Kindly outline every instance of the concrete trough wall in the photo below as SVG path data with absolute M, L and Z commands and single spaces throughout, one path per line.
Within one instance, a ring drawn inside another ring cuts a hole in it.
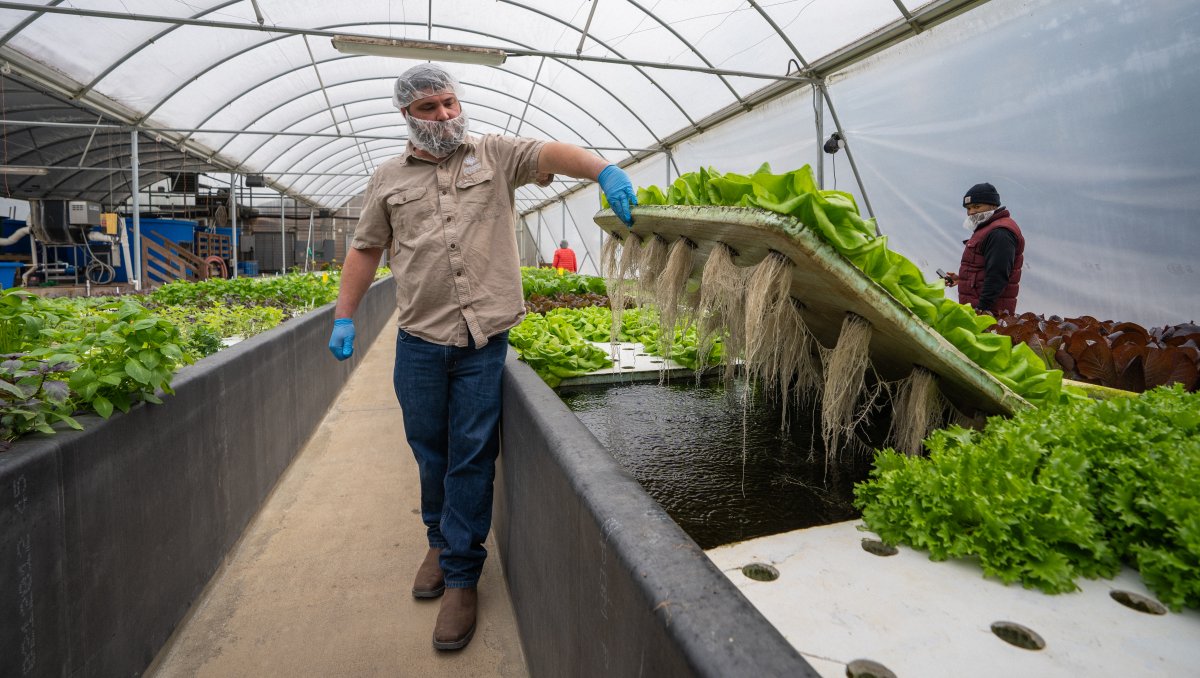
M 293 458 L 319 424 L 364 351 L 384 327 L 394 308 L 394 282 L 390 277 L 374 284 L 357 311 L 357 356 L 339 364 L 327 353 L 333 310 L 331 304 L 182 369 L 173 380 L 174 396 L 166 396 L 162 405 L 141 405 L 106 421 L 94 416 L 80 418 L 86 430 L 21 440 L 0 459 L 0 677 L 135 676 L 143 672 L 209 580 Z
M 530 672 L 534 676 L 709 676 L 727 678 L 742 676 L 818 676 L 810 666 L 631 477 L 544 382 L 510 351 L 504 382 L 504 407 L 494 526 Z

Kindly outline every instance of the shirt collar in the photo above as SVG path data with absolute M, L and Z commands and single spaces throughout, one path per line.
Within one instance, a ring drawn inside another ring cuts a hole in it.
M 477 150 L 477 146 L 478 138 L 468 133 L 463 143 L 449 156 L 441 161 L 449 160 L 465 150 L 473 152 Z M 415 149 L 410 138 L 406 143 L 405 149 L 400 157 L 401 161 L 407 164 L 410 159 L 423 162 L 433 163 L 436 161 L 430 161 L 415 155 Z

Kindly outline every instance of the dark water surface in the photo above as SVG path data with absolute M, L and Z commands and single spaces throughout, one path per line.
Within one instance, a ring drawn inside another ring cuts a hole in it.
M 558 392 L 565 403 L 662 507 L 704 549 L 761 536 L 852 519 L 859 515 L 852 505 L 852 484 L 865 479 L 872 463 L 868 454 L 847 453 L 827 470 L 819 432 L 818 412 L 792 413 L 788 434 L 780 432 L 780 408 L 753 397 L 743 425 L 742 385 L 730 386 L 728 391 L 719 381 L 697 386 L 690 381 L 664 385 L 654 383 L 565 388 Z

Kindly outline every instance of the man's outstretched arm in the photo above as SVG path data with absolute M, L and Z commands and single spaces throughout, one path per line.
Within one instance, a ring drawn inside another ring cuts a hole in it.
M 637 204 L 637 198 L 627 174 L 620 168 L 595 154 L 577 146 L 560 142 L 548 142 L 543 146 L 539 156 L 538 169 L 541 173 L 561 174 L 580 179 L 592 179 L 598 182 L 615 214 L 628 226 L 632 226 L 631 207 Z

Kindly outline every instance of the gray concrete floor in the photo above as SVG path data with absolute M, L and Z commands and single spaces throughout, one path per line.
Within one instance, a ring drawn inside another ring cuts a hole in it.
M 431 636 L 440 601 L 416 601 L 410 594 L 412 578 L 428 547 L 420 518 L 417 466 L 404 439 L 401 414 L 390 383 L 396 334 L 391 322 L 374 343 L 312 438 L 297 457 L 146 674 L 154 678 L 260 676 L 497 676 L 516 678 L 527 676 L 512 606 L 493 539 L 480 585 L 480 616 L 474 640 L 463 651 L 446 653 L 432 650 Z

